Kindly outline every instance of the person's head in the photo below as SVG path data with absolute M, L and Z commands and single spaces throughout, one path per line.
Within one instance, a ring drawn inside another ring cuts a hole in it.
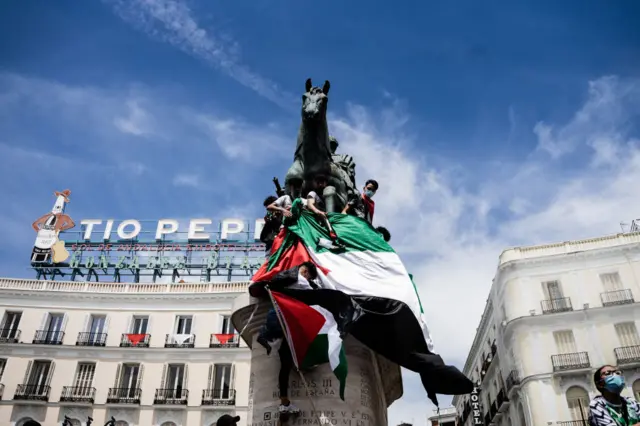
M 267 207 L 271 204 L 277 200 L 278 199 L 274 196 L 270 195 L 271 196 L 266 197 L 263 203 L 264 208 L 265 207 Z
M 238 424 L 236 423 L 240 421 L 240 416 L 231 417 L 233 416 L 226 414 L 224 414 L 217 420 L 216 425 L 217 426 L 235 426 Z
M 339 145 L 339 143 L 335 137 L 331 136 L 329 138 L 330 147 L 332 155 L 333 154 L 335 153 Z
M 298 270 L 299 274 L 309 281 L 312 281 L 316 279 L 318 275 L 316 265 L 309 261 L 305 262 L 300 265 Z
M 625 381 L 620 370 L 617 367 L 609 365 L 605 365 L 595 370 L 593 378 L 597 390 L 604 394 L 619 395 L 625 387 Z
M 327 185 L 328 184 L 327 177 L 323 175 L 318 175 L 313 178 L 313 182 L 314 190 L 322 192 Z M 322 194 L 317 194 L 320 195 Z
M 384 227 L 380 226 L 376 228 L 376 230 L 383 238 L 385 242 L 389 242 L 391 237 L 390 232 Z
M 32 419 L 30 419 L 23 423 L 23 426 L 40 426 L 42 425 L 38 422 Z
M 366 181 L 366 182 L 363 189 L 364 189 L 364 193 L 368 198 L 372 198 L 375 194 L 377 191 L 379 186 L 377 181 L 372 179 L 370 179 Z

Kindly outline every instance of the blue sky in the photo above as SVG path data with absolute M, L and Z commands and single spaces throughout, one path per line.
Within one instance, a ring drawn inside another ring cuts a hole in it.
M 638 145 L 640 110 L 640 4 L 635 1 L 496 1 L 484 4 L 469 0 L 378 5 L 362 1 L 328 1 L 317 5 L 281 0 L 228 1 L 168 0 L 43 1 L 3 2 L 0 12 L 0 138 L 0 171 L 7 205 L 0 212 L 8 237 L 0 251 L 0 272 L 6 276 L 31 276 L 26 264 L 35 236 L 29 224 L 52 206 L 54 190 L 72 189 L 69 212 L 74 218 L 259 217 L 261 200 L 271 191 L 271 176 L 283 177 L 291 160 L 299 119 L 299 100 L 307 77 L 330 80 L 330 131 L 341 140 L 340 150 L 355 155 L 359 182 L 373 176 L 382 183 L 377 198 L 377 221 L 391 229 L 394 245 L 416 277 L 438 350 L 448 360 L 462 366 L 486 299 L 499 253 L 506 247 L 595 236 L 620 231 L 618 222 L 639 217 L 640 152 Z M 404 398 L 391 407 L 391 424 L 413 420 L 419 425 L 432 408 L 415 376 L 406 374 Z M 475 320 L 463 325 L 450 319 L 450 311 L 470 311 Z M 456 336 L 439 344 L 438 336 Z

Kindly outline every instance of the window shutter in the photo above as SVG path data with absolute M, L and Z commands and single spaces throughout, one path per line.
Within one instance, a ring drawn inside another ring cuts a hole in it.
M 183 389 L 188 389 L 188 366 L 186 363 L 184 366 L 184 372 L 182 385 Z
M 47 324 L 50 316 L 48 312 L 43 315 L 43 318 L 39 329 L 42 330 L 46 330 L 47 328 Z
M 29 361 L 28 364 L 23 381 L 23 384 L 27 384 L 33 365 L 33 361 Z
M 134 316 L 132 314 L 129 319 L 129 321 L 128 325 L 126 329 L 126 333 L 133 333 L 134 320 Z
M 9 327 L 6 327 L 6 323 L 8 318 L 8 312 L 5 311 L 3 314 L 2 321 L 0 324 L 0 330 L 3 330 Z
M 232 364 L 231 367 L 230 381 L 229 386 L 232 391 L 235 387 L 235 364 Z
M 85 321 L 82 330 L 84 332 L 89 332 L 91 331 L 90 326 L 91 314 L 86 314 L 85 319 Z
M 46 386 L 50 386 L 51 381 L 54 373 L 55 367 L 55 362 L 51 361 L 50 364 L 49 372 L 48 376 L 46 380 Z
M 136 388 L 141 389 L 142 387 L 142 383 L 144 370 L 144 366 L 143 364 L 139 364 L 139 370 L 137 383 Z
M 114 385 L 113 387 L 118 389 L 121 382 L 122 366 L 122 364 L 118 364 L 115 377 Z
M 103 331 L 101 331 L 105 334 L 108 334 L 108 329 L 110 321 L 110 317 L 108 314 L 105 318 L 103 329 Z
M 165 389 L 165 386 L 167 377 L 168 369 L 168 365 L 165 363 L 163 366 L 163 370 L 161 378 L 160 389 Z
M 62 321 L 61 331 L 65 332 L 64 331 L 66 330 L 66 326 L 68 321 L 68 317 L 69 317 L 67 313 L 65 313 L 63 317 L 63 323 Z
M 150 316 L 151 315 L 147 316 L 147 327 L 146 334 L 151 334 L 152 317 Z
M 208 389 L 213 389 L 213 372 L 214 366 L 212 363 L 209 367 L 208 378 Z

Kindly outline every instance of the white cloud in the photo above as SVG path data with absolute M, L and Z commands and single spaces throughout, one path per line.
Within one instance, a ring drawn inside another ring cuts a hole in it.
M 137 136 L 141 136 L 152 133 L 152 119 L 147 111 L 140 106 L 138 101 L 131 99 L 126 102 L 129 113 L 128 115 L 123 117 L 122 116 L 114 118 L 114 124 L 120 131 Z
M 238 44 L 226 37 L 216 37 L 211 30 L 206 30 L 200 26 L 189 7 L 183 2 L 179 0 L 102 0 L 112 5 L 118 16 L 136 28 L 149 36 L 166 42 L 222 71 L 243 85 L 255 91 L 260 95 L 279 105 L 290 108 L 295 97 L 283 91 L 273 82 L 259 75 L 240 63 L 238 56 Z
M 499 171 L 475 177 L 473 190 L 445 167 L 435 165 L 428 156 L 416 155 L 416 146 L 424 146 L 428 141 L 414 139 L 403 130 L 408 117 L 395 108 L 380 115 L 352 105 L 346 117 L 333 117 L 329 127 L 341 142 L 340 150 L 357 158 L 359 183 L 370 177 L 378 179 L 381 185 L 377 195 L 376 222 L 387 226 L 392 233 L 392 243 L 416 278 L 436 347 L 446 361 L 463 366 L 486 300 L 500 252 L 508 247 L 583 238 L 618 232 L 620 220 L 635 218 L 640 210 L 637 184 L 640 180 L 640 142 L 630 136 L 629 119 L 640 115 L 640 93 L 638 81 L 604 77 L 590 83 L 586 102 L 566 124 L 538 123 L 532 130 L 538 137 L 538 149 L 547 152 L 552 158 L 533 154 L 523 163 L 502 165 Z M 433 413 L 415 373 L 405 372 L 405 397 L 390 409 L 390 425 L 414 419 L 419 423 Z M 398 117 L 396 127 L 387 118 L 394 114 Z M 449 397 L 440 397 L 441 406 L 449 402 Z M 467 320 L 462 322 L 454 319 L 463 313 Z M 562 165 L 553 160 L 566 156 Z
M 173 177 L 173 186 L 184 186 L 197 188 L 201 186 L 202 184 L 201 180 L 199 176 L 194 174 L 179 174 Z

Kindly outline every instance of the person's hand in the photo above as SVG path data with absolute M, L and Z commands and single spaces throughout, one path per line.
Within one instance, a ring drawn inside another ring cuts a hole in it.
M 288 217 L 292 217 L 292 213 L 288 210 L 284 209 L 282 212 L 283 216 Z
M 322 211 L 318 210 L 317 213 L 317 215 L 321 217 L 326 219 L 327 217 L 326 213 Z

